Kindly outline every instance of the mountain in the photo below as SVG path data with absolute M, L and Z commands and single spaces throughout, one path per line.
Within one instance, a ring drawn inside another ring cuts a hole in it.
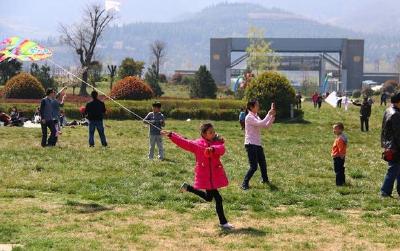
M 379 58 L 390 60 L 396 55 L 400 47 L 398 36 L 388 36 L 362 33 L 319 22 L 306 17 L 276 8 L 266 8 L 261 5 L 244 3 L 223 3 L 208 7 L 199 12 L 187 16 L 179 21 L 163 23 L 133 23 L 109 28 L 99 45 L 98 58 L 106 64 L 112 63 L 119 64 L 124 57 L 133 57 L 138 60 L 142 60 L 149 63 L 151 59 L 149 44 L 156 40 L 161 40 L 167 42 L 167 59 L 161 69 L 165 72 L 171 72 L 177 69 L 197 69 L 199 64 L 209 64 L 209 40 L 213 37 L 245 37 L 250 27 L 254 26 L 265 29 L 267 37 L 333 37 L 366 38 L 366 58 L 372 62 Z M 55 50 L 55 60 L 64 64 L 77 63 L 76 55 L 70 50 L 58 44 L 56 40 L 52 39 L 42 42 Z

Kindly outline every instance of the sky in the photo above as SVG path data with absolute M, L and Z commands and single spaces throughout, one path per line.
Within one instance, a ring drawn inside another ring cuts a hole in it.
M 176 20 L 188 14 L 197 12 L 206 7 L 215 4 L 223 2 L 244 2 L 261 4 L 266 7 L 275 7 L 279 8 L 314 19 L 323 23 L 328 23 L 340 26 L 347 26 L 351 27 L 357 24 L 352 22 L 352 18 L 365 12 L 376 12 L 376 17 L 378 21 L 380 11 L 384 13 L 392 9 L 400 7 L 400 1 L 396 0 L 285 0 L 168 0 L 120 0 L 121 4 L 118 23 L 143 22 L 167 22 Z M 17 31 L 21 34 L 37 38 L 43 38 L 51 35 L 56 36 L 59 23 L 70 24 L 79 21 L 83 9 L 87 4 L 95 2 L 104 3 L 104 0 L 0 0 L 0 9 L 2 13 L 0 16 L 0 35 L 10 32 L 8 30 Z M 365 17 L 368 17 L 367 21 L 372 17 L 369 13 L 365 13 Z M 364 28 L 365 25 L 359 25 L 359 29 Z

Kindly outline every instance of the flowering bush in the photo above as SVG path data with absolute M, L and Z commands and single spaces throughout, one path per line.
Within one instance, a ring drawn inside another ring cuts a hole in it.
M 27 99 L 39 99 L 45 97 L 45 91 L 42 85 L 35 77 L 30 74 L 26 73 L 21 73 L 8 80 L 2 92 L 2 96 L 6 98 Z
M 121 80 L 116 83 L 112 89 L 110 96 L 116 99 L 135 100 L 142 100 L 151 99 L 154 95 L 153 91 L 152 90 L 149 85 L 144 82 L 143 80 L 138 77 L 134 76 L 128 76 Z

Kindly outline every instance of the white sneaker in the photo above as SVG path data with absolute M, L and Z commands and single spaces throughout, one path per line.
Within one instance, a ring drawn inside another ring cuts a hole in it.
M 226 224 L 220 224 L 220 227 L 224 230 L 230 230 L 234 229 L 234 226 L 229 223 L 224 223 Z

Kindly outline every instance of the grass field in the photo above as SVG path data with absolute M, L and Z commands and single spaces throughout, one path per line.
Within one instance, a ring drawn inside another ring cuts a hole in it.
M 0 243 L 19 243 L 27 250 L 264 250 L 383 250 L 400 248 L 400 199 L 380 199 L 379 189 L 387 168 L 380 158 L 381 152 L 379 138 L 383 108 L 377 106 L 373 108 L 370 133 L 361 133 L 359 129 L 358 109 L 354 107 L 347 113 L 325 106 L 319 112 L 307 104 L 305 108 L 305 124 L 275 124 L 271 130 L 263 133 L 263 137 L 272 187 L 259 184 L 259 172 L 253 177 L 251 190 L 244 192 L 238 188 L 248 167 L 243 145 L 243 134 L 237 122 L 215 122 L 216 130 L 226 138 L 227 153 L 222 159 L 230 180 L 230 186 L 221 191 L 227 216 L 236 229 L 229 232 L 220 231 L 213 204 L 206 203 L 191 194 L 182 194 L 177 191 L 183 181 L 192 181 L 194 158 L 189 154 L 178 149 L 169 142 L 165 143 L 168 160 L 163 162 L 147 160 L 147 129 L 138 121 L 106 121 L 106 132 L 110 145 L 107 149 L 87 147 L 86 128 L 65 129 L 58 147 L 44 150 L 40 146 L 40 130 L 0 127 Z M 330 154 L 330 148 L 334 138 L 331 132 L 331 124 L 337 121 L 344 121 L 350 142 L 346 168 L 348 185 L 341 188 L 335 187 Z M 190 138 L 198 137 L 197 129 L 201 121 L 168 121 L 167 128 L 178 132 Z

